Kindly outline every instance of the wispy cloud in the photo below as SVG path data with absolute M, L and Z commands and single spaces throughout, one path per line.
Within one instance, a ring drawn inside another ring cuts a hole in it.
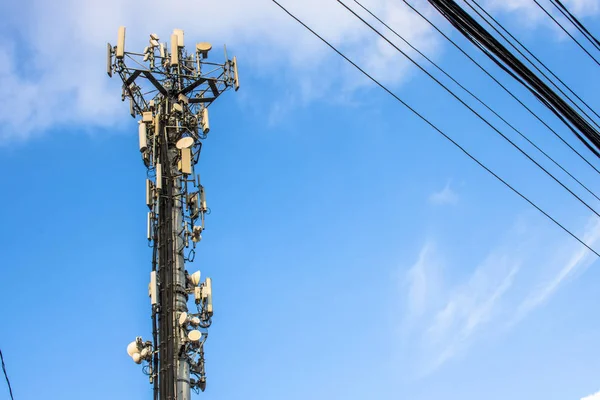
M 439 263 L 435 258 L 433 244 L 427 242 L 422 248 L 419 254 L 417 262 L 407 271 L 408 295 L 408 302 L 409 318 L 415 318 L 421 316 L 426 312 L 432 301 L 439 293 L 440 288 Z
M 417 361 L 421 368 L 420 374 L 431 373 L 455 357 L 465 353 L 478 340 L 485 338 L 487 334 L 493 334 L 513 328 L 534 310 L 546 304 L 559 287 L 573 277 L 585 271 L 596 259 L 590 251 L 573 241 L 566 241 L 560 232 L 551 232 L 539 226 L 528 226 L 521 218 L 515 225 L 499 242 L 492 246 L 484 259 L 470 268 L 471 272 L 453 284 L 443 283 L 441 277 L 443 272 L 439 263 L 432 263 L 431 260 L 444 259 L 443 254 L 436 254 L 430 240 L 420 249 L 417 262 L 405 272 L 409 286 L 407 292 L 407 315 L 418 316 L 412 320 L 417 327 L 411 327 L 414 333 L 410 340 L 418 350 Z M 592 219 L 580 234 L 585 242 L 592 246 L 600 244 L 600 221 Z M 464 271 L 465 266 L 449 265 L 444 270 Z M 434 291 L 438 297 L 434 303 L 429 297 Z M 436 282 L 435 290 L 430 290 L 430 282 Z
M 450 180 L 448 181 L 444 188 L 439 191 L 432 193 L 429 197 L 429 203 L 435 205 L 454 205 L 458 203 L 459 199 L 458 193 L 452 189 Z
M 502 254 L 492 254 L 484 261 L 478 265 L 465 284 L 460 285 L 452 291 L 443 307 L 433 315 L 432 322 L 426 330 L 425 341 L 426 347 L 432 350 L 426 370 L 435 370 L 447 361 L 468 347 L 470 341 L 480 328 L 490 321 L 501 306 L 501 301 L 503 297 L 511 287 L 520 268 L 519 261 Z
M 598 258 L 586 248 L 578 244 L 574 250 L 570 250 L 567 261 L 562 268 L 549 279 L 543 282 L 530 292 L 517 308 L 513 324 L 527 316 L 530 312 L 544 304 L 568 278 L 582 272 L 586 269 Z M 587 226 L 582 240 L 593 248 L 600 240 L 600 220 L 595 219 Z

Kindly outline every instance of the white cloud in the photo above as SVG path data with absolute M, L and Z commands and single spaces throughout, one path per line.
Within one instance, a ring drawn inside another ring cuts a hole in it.
M 502 254 L 490 254 L 487 259 L 478 266 L 465 284 L 461 285 L 454 290 L 448 298 L 445 306 L 434 314 L 431 324 L 426 332 L 426 344 L 432 351 L 431 360 L 427 368 L 433 370 L 439 367 L 468 346 L 470 340 L 479 328 L 490 321 L 501 305 L 501 301 L 503 297 L 511 287 L 520 266 L 518 261 Z
M 174 1 L 146 0 L 58 0 L 54 1 L 33 0 L 24 2 L 6 2 L 0 6 L 3 15 L 12 15 L 0 30 L 0 94 L 0 143 L 27 138 L 51 128 L 75 126 L 79 129 L 94 127 L 113 127 L 127 122 L 128 108 L 119 101 L 119 83 L 117 79 L 109 80 L 105 73 L 105 45 L 108 40 L 114 43 L 118 25 L 127 25 L 127 47 L 142 49 L 150 31 L 165 36 L 175 27 L 184 28 L 188 41 L 209 40 L 215 45 L 214 55 L 218 57 L 220 44 L 227 43 L 231 52 L 238 55 L 244 89 L 251 91 L 258 88 L 249 87 L 250 76 L 268 80 L 288 89 L 283 94 L 270 97 L 268 122 L 275 123 L 293 108 L 305 105 L 314 100 L 347 101 L 353 91 L 368 82 L 324 45 L 292 20 L 271 1 L 223 0 Z M 336 45 L 386 84 L 398 85 L 408 78 L 411 64 L 334 1 L 308 0 L 301 2 L 287 0 L 282 3 L 331 42 Z M 401 3 L 393 0 L 364 0 L 365 5 L 384 19 L 417 47 L 432 57 L 440 54 L 441 39 L 427 24 Z M 495 8 L 520 14 L 531 6 L 529 0 L 494 0 Z M 595 14 L 600 10 L 596 0 L 570 0 L 570 4 L 579 15 Z M 414 4 L 435 20 L 442 19 L 424 0 L 415 0 Z M 400 48 L 406 49 L 406 45 L 395 39 Z M 360 11 L 351 0 L 348 5 Z
M 600 400 L 600 392 L 597 392 L 597 393 L 587 396 L 583 398 L 580 399 L 582 400 Z
M 458 194 L 451 188 L 450 182 L 448 182 L 445 187 L 441 190 L 430 195 L 429 200 L 430 204 L 437 205 L 453 205 L 458 204 L 459 198 Z
M 208 0 L 191 2 L 180 0 L 167 2 L 156 0 L 60 0 L 52 1 L 32 0 L 27 12 L 12 10 L 20 36 L 8 35 L 9 29 L 0 30 L 0 56 L 4 61 L 0 67 L 0 142 L 10 139 L 22 139 L 56 125 L 111 126 L 126 120 L 127 107 L 119 101 L 120 92 L 117 78 L 110 81 L 105 72 L 105 50 L 107 40 L 114 43 L 118 26 L 127 25 L 127 48 L 143 49 L 149 33 L 155 32 L 164 37 L 174 28 L 184 28 L 187 42 L 205 40 L 213 42 L 215 56 L 221 57 L 220 45 L 227 42 L 230 52 L 238 55 L 242 82 L 250 82 L 249 76 L 272 80 L 290 88 L 301 99 L 291 101 L 274 98 L 275 112 L 282 112 L 286 104 L 293 106 L 321 97 L 330 89 L 335 92 L 352 90 L 364 83 L 323 44 L 306 31 L 270 1 Z M 400 83 L 409 66 L 402 56 L 376 40 L 375 35 L 334 1 L 307 0 L 300 3 L 287 0 L 282 3 L 320 33 L 360 62 L 369 66 L 376 75 L 388 84 Z M 435 50 L 438 42 L 424 22 L 412 16 L 411 11 L 392 0 L 373 0 L 364 2 L 396 27 L 416 45 L 427 50 Z
M 562 32 L 555 24 L 533 0 L 487 0 L 487 4 L 490 12 L 496 12 L 500 11 L 514 13 L 520 22 L 524 22 L 531 28 L 540 25 L 545 25 L 550 27 L 562 36 Z M 579 17 L 591 16 L 600 12 L 600 5 L 597 0 L 564 0 L 563 3 L 573 14 Z M 569 30 L 574 29 L 570 24 L 550 2 L 542 0 L 537 1 Z
M 431 305 L 434 299 L 439 295 L 440 285 L 440 280 L 439 271 L 440 265 L 435 256 L 432 243 L 426 243 L 421 249 L 417 262 L 407 271 L 409 317 L 414 318 L 423 315 Z
M 533 290 L 522 302 L 517 309 L 513 323 L 518 321 L 526 316 L 532 311 L 545 303 L 567 279 L 578 273 L 581 273 L 591 265 L 598 257 L 582 245 L 577 245 L 574 249 L 569 251 L 566 263 L 549 279 L 543 282 Z M 600 242 L 600 220 L 594 218 L 588 225 L 585 230 L 582 240 L 593 248 Z
M 449 258 L 442 254 L 434 254 L 429 241 L 420 251 L 418 261 L 405 272 L 410 286 L 406 295 L 407 305 L 406 315 L 419 315 L 412 321 L 419 326 L 410 326 L 413 333 L 410 346 L 418 349 L 416 356 L 421 374 L 431 373 L 455 357 L 465 353 L 476 341 L 488 335 L 506 331 L 514 327 L 534 310 L 546 304 L 564 283 L 585 271 L 598 258 L 575 240 L 565 240 L 564 233 L 557 230 L 548 231 L 546 223 L 537 226 L 530 220 L 521 216 L 499 242 L 492 244 L 484 259 L 471 268 L 463 262 L 449 263 L 442 272 L 439 264 L 430 260 Z M 592 217 L 579 236 L 592 247 L 600 244 L 600 220 Z M 444 271 L 456 271 L 448 278 L 453 278 L 455 283 L 445 283 L 439 278 Z M 438 298 L 433 303 L 429 296 L 435 293 Z M 435 282 L 435 288 L 431 287 L 430 282 Z

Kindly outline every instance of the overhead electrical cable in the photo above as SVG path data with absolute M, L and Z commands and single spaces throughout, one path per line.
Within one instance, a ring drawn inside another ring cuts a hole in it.
M 543 62 L 537 57 L 520 41 L 513 35 L 495 18 L 479 4 L 470 0 L 464 0 L 468 7 L 470 8 L 498 34 L 511 47 L 547 81 L 545 82 L 538 77 L 521 62 L 521 65 L 525 68 L 523 74 L 536 78 L 542 83 L 552 85 L 565 98 L 562 99 L 548 87 L 550 91 L 550 96 L 555 96 L 566 104 L 571 105 L 585 116 L 596 128 L 600 129 L 600 124 L 595 120 L 555 82 L 543 71 L 540 68 L 540 66 L 544 69 L 561 84 L 564 88 L 574 96 L 597 117 L 600 118 L 600 115 L 586 102 L 579 96 Z M 500 62 L 489 53 L 488 48 L 482 47 L 481 43 L 474 43 L 499 66 L 516 80 L 528 89 L 564 123 L 571 128 L 571 131 L 581 140 L 583 140 L 577 130 L 573 129 L 567 119 L 563 115 L 557 114 L 553 108 L 546 99 L 539 96 L 537 91 L 532 90 L 527 78 L 523 79 L 523 75 L 517 76 L 518 68 L 509 68 L 504 64 Z M 451 4 L 457 10 L 463 13 L 480 27 L 482 32 L 500 44 L 497 40 L 462 9 L 456 2 L 452 1 Z M 520 60 L 507 49 L 503 47 L 498 50 L 501 54 L 506 54 L 520 62 Z M 523 51 L 530 55 L 539 65 L 533 62 Z M 584 141 L 590 150 L 595 153 L 596 148 L 592 148 Z M 502 32 L 504 32 L 514 41 L 512 41 Z M 474 41 L 467 36 L 468 40 Z M 514 44 L 519 44 L 520 48 Z M 461 29 L 455 25 L 460 31 Z
M 545 72 L 540 69 L 540 65 L 546 71 L 555 79 L 570 93 L 592 113 L 599 119 L 600 115 L 584 100 L 575 92 L 541 60 L 533 53 L 494 17 L 482 6 L 478 3 L 470 0 L 465 0 L 466 4 L 510 45 L 514 49 L 536 70 L 553 86 L 581 112 L 600 129 L 599 124 L 581 108 L 579 104 L 569 97 L 551 78 L 547 76 Z M 528 55 L 532 57 L 539 65 L 539 66 L 530 59 Z M 506 37 L 502 32 L 506 34 L 510 39 Z M 528 54 L 524 54 L 521 49 Z M 502 30 L 501 33 L 498 29 Z M 520 47 L 518 48 L 515 43 Z M 493 25 L 490 21 L 494 23 Z
M 464 15 L 478 27 L 485 37 L 491 38 L 496 43 L 500 45 L 497 49 L 495 54 L 491 54 L 489 50 L 494 48 L 495 44 L 486 47 L 467 36 L 466 37 L 478 47 L 501 68 L 529 90 L 533 95 L 547 107 L 598 157 L 597 145 L 592 146 L 581 137 L 581 127 L 573 127 L 568 115 L 574 116 L 583 122 L 584 129 L 587 124 L 591 130 L 589 134 L 584 136 L 589 139 L 589 135 L 596 136 L 600 139 L 597 129 L 600 128 L 600 124 L 594 119 L 560 87 L 525 54 L 495 26 L 496 25 L 511 38 L 528 54 L 536 61 L 596 116 L 600 117 L 596 111 L 578 95 L 545 64 L 513 35 L 495 18 L 479 4 L 470 0 L 465 0 L 466 4 L 481 18 L 525 60 L 551 85 L 555 87 L 559 93 L 563 95 L 565 99 L 560 98 L 543 80 L 538 77 L 516 57 L 471 17 L 455 1 L 451 0 L 442 3 L 451 5 L 455 10 Z M 556 107 L 547 100 L 556 98 L 569 107 L 569 103 L 589 119 L 587 121 L 573 110 L 567 109 L 567 116 L 556 111 Z M 527 76 L 541 83 L 550 91 L 545 97 L 540 95 L 540 89 L 533 88 Z M 497 54 L 503 54 L 508 56 L 510 60 L 517 60 L 517 67 L 508 66 L 496 58 Z M 460 27 L 453 23 L 458 30 L 464 34 Z M 592 123 L 595 128 L 587 123 Z M 521 65 L 525 69 L 519 69 Z M 490 22 L 491 19 L 495 25 Z
M 286 13 L 345 60 L 365 76 L 404 106 L 415 115 L 449 141 L 466 155 L 508 188 L 535 208 L 565 232 L 589 250 L 599 258 L 600 254 L 584 241 L 550 215 L 531 200 L 490 169 L 433 123 L 403 100 L 388 88 L 353 61 L 288 10 L 276 0 L 271 0 Z
M 539 8 L 543 10 L 546 15 L 555 22 L 555 24 L 563 30 L 581 49 L 600 67 L 600 62 L 569 32 L 551 13 L 536 0 L 532 0 L 537 4 Z
M 413 45 L 406 39 L 370 10 L 358 1 L 354 0 L 360 7 L 384 26 L 416 52 L 420 55 L 472 97 L 476 100 L 513 130 L 553 163 L 589 193 L 598 200 L 600 200 L 600 198 L 582 182 L 574 176 L 559 163 L 531 140 L 523 133 L 499 114 L 487 104 L 448 73 L 441 67 Z
M 407 1 L 407 0 L 403 0 L 404 3 L 423 19 L 458 50 L 499 86 L 525 109 L 551 132 L 566 146 L 572 151 L 591 168 L 599 174 L 600 174 L 600 170 L 595 166 L 547 123 L 521 100 L 510 90 L 495 77 L 451 38 L 440 29 L 429 19 Z
M 428 0 L 440 13 L 468 39 L 481 50 L 500 67 L 516 79 L 568 126 L 570 126 L 578 139 L 593 153 L 600 159 L 600 133 L 585 119 L 578 113 L 562 98 L 556 93 L 517 58 L 466 12 L 452 0 Z
M 488 120 L 467 103 L 459 96 L 417 62 L 404 51 L 400 48 L 353 10 L 340 0 L 336 1 L 351 13 L 374 32 L 404 56 L 439 85 L 483 122 L 491 128 L 504 139 L 551 178 L 597 216 L 600 217 L 600 213 L 574 192 L 566 185 L 538 162 Z
M 5 378 L 8 388 L 11 400 L 14 400 L 11 384 L 7 373 L 3 355 L 1 349 L 0 351 L 0 360 Z
M 594 36 L 564 5 L 560 0 L 550 0 L 553 5 L 559 10 L 564 17 L 570 21 L 589 42 L 598 50 L 600 50 L 600 42 Z

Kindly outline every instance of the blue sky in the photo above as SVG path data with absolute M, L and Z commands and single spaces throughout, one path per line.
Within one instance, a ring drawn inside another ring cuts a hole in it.
M 595 257 L 383 92 L 372 85 L 268 1 L 185 2 L 127 1 L 26 0 L 0 6 L 0 152 L 4 188 L 1 196 L 0 341 L 16 399 L 149 399 L 152 388 L 124 349 L 136 335 L 150 335 L 150 309 L 147 294 L 151 255 L 145 239 L 144 168 L 137 151 L 136 124 L 120 99 L 120 83 L 105 76 L 105 41 L 115 42 L 118 25 L 127 25 L 127 46 L 142 48 L 149 32 L 165 36 L 174 28 L 184 28 L 187 42 L 211 40 L 214 60 L 221 60 L 220 44 L 239 58 L 242 90 L 225 94 L 211 108 L 211 131 L 204 147 L 200 168 L 212 212 L 194 266 L 213 279 L 215 318 L 206 347 L 208 387 L 202 398 L 225 399 L 506 399 L 579 400 L 600 390 L 600 326 L 595 306 L 600 300 L 600 273 Z M 356 22 L 334 1 L 281 1 L 511 183 L 589 243 L 600 250 L 600 220 L 369 31 Z M 407 9 L 394 0 L 364 2 L 522 130 L 596 192 L 600 192 L 598 176 Z M 503 22 L 597 110 L 598 68 L 538 12 L 531 0 L 486 2 Z M 415 2 L 549 122 L 577 148 L 585 151 L 551 115 L 471 48 L 422 2 Z M 600 7 L 593 0 L 566 1 L 592 29 L 600 20 Z M 502 130 L 598 209 L 598 204 L 508 129 Z M 1 383 L 0 399 L 9 395 Z

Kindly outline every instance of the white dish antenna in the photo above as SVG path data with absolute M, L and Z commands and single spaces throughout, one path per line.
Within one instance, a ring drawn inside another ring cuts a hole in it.
M 179 322 L 180 326 L 184 326 L 187 321 L 188 315 L 186 312 L 182 312 L 179 317 Z
M 176 144 L 177 149 L 183 149 L 192 147 L 194 143 L 194 139 L 191 137 L 185 137 L 181 139 L 176 143 Z
M 197 342 L 201 339 L 202 335 L 200 331 L 196 330 L 193 330 L 188 333 L 188 339 L 193 342 Z

